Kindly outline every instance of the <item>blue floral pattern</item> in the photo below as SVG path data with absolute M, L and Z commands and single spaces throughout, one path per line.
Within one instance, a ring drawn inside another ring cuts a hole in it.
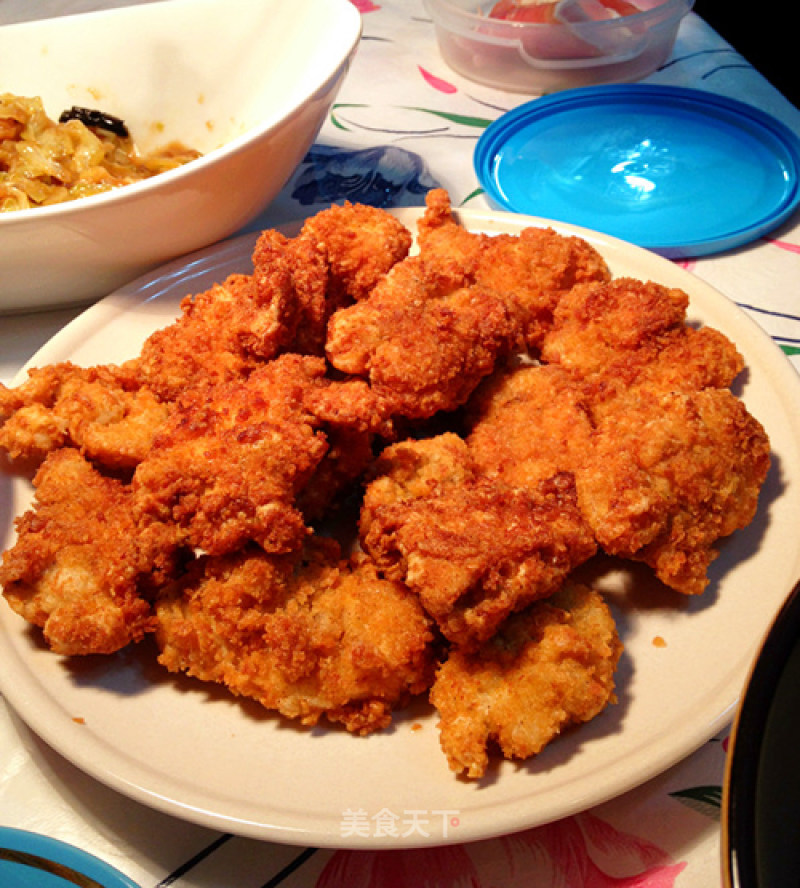
M 291 196 L 305 207 L 348 200 L 383 208 L 421 204 L 424 193 L 439 185 L 431 174 L 424 159 L 418 154 L 390 145 L 358 150 L 339 149 L 316 144 L 307 154 L 291 185 Z

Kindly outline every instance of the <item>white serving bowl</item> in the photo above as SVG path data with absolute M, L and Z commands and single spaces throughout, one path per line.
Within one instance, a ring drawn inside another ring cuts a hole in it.
M 0 213 L 0 312 L 19 312 L 92 301 L 165 261 L 225 238 L 260 213 L 280 191 L 311 145 L 334 100 L 359 41 L 362 19 L 350 0 L 168 0 L 131 7 L 0 27 L 0 84 L 3 92 L 42 98 L 46 113 L 53 119 L 73 105 L 98 109 L 123 119 L 140 150 L 150 151 L 175 139 L 204 153 L 201 158 L 142 182 L 62 204 Z

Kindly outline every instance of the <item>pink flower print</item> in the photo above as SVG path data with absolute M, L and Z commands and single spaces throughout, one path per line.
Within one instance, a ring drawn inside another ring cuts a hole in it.
M 357 8 L 360 13 L 365 13 L 379 11 L 381 7 L 371 2 L 371 0 L 351 0 L 352 4 Z
M 434 75 L 421 66 L 417 66 L 424 79 L 428 84 L 438 91 L 448 94 L 452 94 L 457 92 L 457 87 L 451 83 Z
M 764 238 L 766 242 L 788 252 L 800 253 L 800 245 L 791 243 L 783 240 L 772 238 Z
M 650 842 L 622 832 L 591 814 L 582 814 L 511 836 L 470 846 L 470 853 L 480 875 L 482 888 L 517 888 L 521 884 L 539 884 L 554 888 L 674 888 L 674 881 L 687 864 L 673 862 L 665 852 Z
M 465 851 L 461 846 L 446 846 L 437 848 L 413 850 L 361 851 L 338 851 L 330 859 L 316 884 L 316 888 L 418 888 L 422 885 L 436 886 L 440 888 L 482 888 L 483 884 Z
M 599 868 L 610 873 L 636 873 L 640 875 L 613 884 L 637 886 L 646 885 L 656 888 L 672 888 L 675 878 L 685 867 L 686 863 L 674 864 L 668 854 L 655 844 L 639 837 L 619 831 L 602 819 L 587 813 L 576 818 L 586 838 L 590 857 Z
M 362 851 L 340 851 L 331 856 L 315 888 L 419 888 L 422 884 L 441 888 L 519 888 L 523 885 L 540 885 L 549 888 L 674 888 L 676 878 L 686 867 L 686 863 L 674 863 L 666 852 L 651 842 L 619 830 L 592 814 L 586 813 L 512 835 L 467 845 L 414 850 Z

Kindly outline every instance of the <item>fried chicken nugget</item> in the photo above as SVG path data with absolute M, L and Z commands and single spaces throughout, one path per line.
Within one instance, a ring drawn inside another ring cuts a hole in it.
M 439 715 L 440 742 L 452 771 L 470 778 L 480 778 L 486 773 L 491 745 L 495 742 L 506 759 L 526 759 L 535 755 L 570 725 L 590 721 L 614 701 L 614 675 L 622 648 L 611 613 L 599 593 L 585 586 L 570 583 L 547 601 L 538 602 L 509 618 L 492 638 L 471 654 L 455 648 L 440 668 L 429 696 Z
M 10 389 L 0 384 L 0 422 L 5 420 L 0 429 L 0 449 L 6 450 L 11 458 L 35 465 L 41 463 L 47 454 L 63 447 L 78 447 L 91 461 L 110 469 L 131 469 L 145 457 L 156 433 L 166 420 L 169 410 L 149 389 L 142 387 L 119 368 L 112 365 L 82 368 L 67 361 L 30 370 L 27 379 L 18 387 Z
M 460 224 L 453 212 L 448 192 L 440 188 L 428 190 L 425 199 L 425 210 L 417 222 L 417 241 L 420 253 L 433 264 L 446 263 L 461 270 L 467 280 L 474 280 L 475 271 L 480 256 L 487 247 L 490 236 L 484 233 L 469 231 Z
M 363 296 L 394 263 L 407 254 L 412 234 L 386 211 L 349 204 L 320 213 L 306 221 L 298 237 L 290 237 L 275 229 L 262 231 L 252 252 L 253 274 L 232 274 L 202 293 L 182 299 L 178 320 L 148 336 L 138 357 L 127 366 L 164 401 L 174 401 L 184 392 L 202 385 L 214 385 L 244 377 L 259 365 L 287 351 L 323 355 L 327 321 L 333 311 Z
M 332 313 L 366 296 L 391 267 L 407 255 L 412 239 L 411 233 L 387 211 L 346 201 L 343 206 L 333 206 L 307 219 L 296 237 L 289 237 L 275 230 L 266 231 L 259 237 L 253 255 L 255 288 L 264 303 L 283 307 L 281 319 L 284 334 L 274 354 L 285 351 L 314 355 L 324 354 L 327 324 Z M 284 293 L 288 273 L 289 290 L 283 299 L 276 299 L 274 295 Z
M 591 401 L 581 379 L 558 365 L 540 365 L 522 364 L 495 374 L 484 382 L 471 399 L 467 406 L 468 447 L 480 471 L 512 485 L 531 487 L 560 472 L 578 472 L 593 444 L 593 423 L 590 409 Z
M 528 488 L 555 471 L 570 471 L 575 478 L 578 506 L 599 544 L 608 554 L 645 561 L 665 584 L 685 594 L 699 594 L 707 584 L 707 568 L 716 555 L 715 542 L 750 523 L 756 512 L 759 493 L 769 467 L 769 441 L 761 425 L 727 389 L 680 390 L 644 381 L 609 400 L 605 391 L 598 395 L 602 410 L 590 395 L 598 391 L 559 365 L 526 366 L 487 382 L 469 405 L 473 427 L 466 440 L 478 466 L 491 476 Z
M 479 382 L 493 370 L 499 360 L 513 351 L 518 343 L 518 323 L 507 303 L 498 294 L 480 286 L 463 286 L 463 274 L 453 275 L 426 264 L 415 256 L 395 265 L 368 298 L 335 313 L 329 322 L 326 353 L 332 365 L 342 372 L 366 378 L 373 389 L 385 399 L 393 415 L 424 420 L 441 411 L 452 410 L 464 403 Z
M 121 482 L 101 475 L 74 449 L 63 448 L 47 456 L 34 478 L 36 493 L 33 507 L 16 521 L 18 537 L 15 545 L 4 554 L 0 570 L 0 581 L 4 596 L 16 613 L 42 629 L 51 650 L 63 655 L 113 653 L 132 641 L 138 641 L 154 627 L 150 604 L 139 595 L 138 581 L 152 566 L 148 555 L 140 548 L 130 506 L 129 490 Z
M 755 515 L 759 494 L 770 466 L 770 447 L 766 432 L 741 401 L 726 389 L 706 389 L 694 392 L 663 391 L 659 388 L 641 386 L 617 401 L 617 408 L 603 417 L 595 432 L 592 452 L 576 475 L 581 509 L 601 546 L 611 554 L 646 562 L 666 585 L 684 594 L 700 594 L 708 584 L 707 568 L 717 554 L 716 541 L 748 525 Z
M 145 460 L 137 467 L 132 480 L 134 510 L 143 533 L 171 534 L 173 546 L 189 545 L 214 555 L 229 552 L 252 540 L 274 554 L 299 548 L 308 531 L 296 500 L 331 450 L 326 428 L 349 430 L 350 434 L 370 437 L 383 420 L 381 402 L 362 381 L 333 382 L 325 377 L 326 367 L 322 358 L 286 354 L 262 366 L 243 381 L 224 384 L 188 395 L 176 405 Z M 342 483 L 342 478 L 328 471 L 326 484 Z M 340 466 L 354 472 L 356 467 L 343 459 Z
M 467 232 L 457 221 L 451 210 L 449 196 L 440 188 L 426 194 L 426 209 L 418 224 L 418 238 L 421 255 L 429 262 L 452 262 L 462 269 L 472 282 L 501 294 L 507 301 L 515 303 L 515 313 L 520 319 L 527 348 L 537 351 L 553 321 L 553 313 L 562 298 L 576 285 L 591 282 L 608 282 L 611 277 L 607 264 L 598 251 L 583 239 L 570 235 L 562 235 L 551 228 L 531 227 L 522 230 L 518 235 L 500 234 L 491 236 Z
M 666 389 L 694 390 L 708 387 L 728 388 L 743 368 L 743 358 L 724 334 L 710 327 L 694 328 L 686 322 L 688 296 L 683 290 L 628 278 L 619 278 L 607 284 L 588 284 L 576 287 L 561 299 L 554 313 L 553 327 L 544 338 L 541 354 L 543 360 L 570 369 L 596 385 L 598 391 L 597 408 L 602 406 L 600 395 L 606 400 L 639 384 L 659 384 Z
M 254 546 L 228 556 L 200 559 L 174 588 L 157 602 L 157 640 L 161 649 L 160 662 L 173 672 L 182 671 L 202 680 L 222 683 L 236 695 L 255 699 L 265 707 L 311 727 L 323 716 L 355 733 L 366 734 L 389 726 L 392 709 L 426 690 L 433 678 L 433 632 L 416 598 L 402 584 L 381 578 L 366 560 L 352 566 L 340 560 L 338 548 L 330 541 L 312 540 L 304 555 L 268 555 Z
M 334 205 L 317 213 L 305 221 L 299 237 L 310 240 L 326 257 L 330 275 L 329 288 L 333 291 L 329 298 L 339 306 L 366 298 L 375 286 L 395 264 L 406 257 L 412 244 L 412 233 L 388 211 L 374 207 L 345 201 L 341 206 Z
M 552 595 L 573 568 L 593 555 L 597 548 L 590 530 L 578 511 L 573 478 L 565 473 L 543 481 L 535 490 L 513 487 L 477 474 L 464 442 L 459 456 L 458 436 L 447 434 L 423 443 L 405 442 L 390 446 L 378 461 L 378 473 L 383 469 L 391 476 L 388 482 L 378 477 L 366 488 L 359 533 L 363 548 L 389 578 L 403 581 L 414 591 L 447 640 L 472 647 L 488 639 L 507 616 L 536 599 Z M 452 476 L 439 481 L 435 475 L 453 459 L 458 463 Z M 418 460 L 423 479 L 407 470 Z M 438 463 L 432 470 L 424 465 L 431 454 Z M 441 447 L 446 453 L 440 460 L 435 451 Z
M 623 276 L 605 284 L 589 284 L 576 288 L 561 301 L 555 312 L 553 329 L 547 337 L 542 353 L 542 359 L 549 363 L 558 363 L 579 370 L 585 377 L 601 371 L 612 361 L 623 363 L 622 358 L 632 356 L 641 348 L 659 349 L 664 335 L 685 325 L 689 296 L 682 290 Z
M 327 321 L 331 313 L 340 306 L 338 295 L 333 295 L 327 258 L 324 249 L 309 238 L 298 237 L 290 238 L 275 230 L 266 230 L 260 236 L 253 251 L 254 279 L 255 286 L 265 304 L 273 303 L 281 307 L 280 339 L 276 341 L 272 357 L 283 351 L 317 355 L 323 354 Z
M 360 527 L 364 533 L 374 518 L 374 510 L 384 506 L 421 499 L 453 486 L 466 485 L 475 479 L 476 466 L 463 439 L 454 433 L 446 432 L 434 437 L 405 441 L 386 447 L 377 457 L 366 473 L 365 480 L 367 485 L 361 508 Z
M 252 275 L 234 274 L 200 294 L 186 296 L 181 302 L 179 317 L 172 323 L 155 331 L 146 339 L 138 356 L 123 365 L 126 371 L 137 378 L 166 402 L 177 400 L 183 393 L 205 385 L 214 385 L 242 378 L 266 360 L 275 356 L 293 337 L 297 321 L 297 300 L 287 260 L 276 261 L 269 282 L 258 288 Z
M 476 271 L 476 280 L 514 300 L 522 309 L 525 341 L 530 350 L 535 351 L 541 347 L 544 337 L 552 325 L 555 310 L 565 296 L 577 285 L 589 282 L 605 282 L 610 280 L 610 272 L 604 259 L 586 240 L 573 236 L 563 235 L 550 228 L 528 227 L 517 236 L 501 235 L 491 238 L 486 250 L 481 256 Z

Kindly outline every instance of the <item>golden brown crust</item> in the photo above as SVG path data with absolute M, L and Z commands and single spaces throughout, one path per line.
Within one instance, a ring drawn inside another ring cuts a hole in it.
M 296 498 L 314 478 L 324 458 L 331 453 L 326 428 L 346 428 L 368 440 L 382 421 L 381 402 L 358 380 L 335 382 L 325 377 L 325 364 L 320 358 L 286 354 L 258 368 L 245 380 L 198 391 L 176 405 L 145 460 L 137 467 L 132 484 L 135 515 L 145 528 L 158 524 L 173 531 L 174 545 L 190 545 L 211 554 L 225 554 L 253 540 L 271 553 L 289 552 L 299 547 L 308 532 Z M 324 491 L 317 487 L 317 497 L 331 497 L 337 492 L 330 472 L 324 477 L 332 489 Z
M 434 660 L 430 624 L 413 595 L 399 583 L 382 579 L 368 561 L 351 565 L 341 561 L 337 547 L 326 541 L 314 540 L 303 558 L 298 555 L 270 556 L 254 546 L 229 556 L 201 559 L 156 607 L 160 662 L 172 671 L 182 671 L 203 680 L 222 683 L 233 693 L 258 700 L 265 707 L 307 725 L 315 725 L 322 716 L 343 724 L 351 732 L 365 734 L 388 726 L 392 708 L 427 689 L 432 677 Z
M 743 367 L 742 358 L 733 344 L 720 332 L 709 328 L 696 329 L 687 323 L 688 296 L 684 291 L 630 278 L 619 278 L 610 282 L 580 285 L 564 295 L 555 310 L 553 327 L 544 338 L 541 355 L 544 362 L 568 368 L 596 386 L 598 395 L 605 399 L 643 382 L 684 390 L 729 387 Z
M 304 222 L 300 236 L 311 242 L 325 255 L 331 279 L 332 299 L 338 306 L 366 298 L 377 284 L 394 265 L 406 257 L 412 244 L 412 236 L 408 229 L 390 214 L 377 208 L 347 201 L 341 206 L 333 206 L 316 214 Z
M 154 391 L 161 400 L 169 402 L 202 385 L 214 385 L 235 380 L 247 375 L 262 361 L 273 357 L 292 336 L 295 313 L 295 299 L 288 270 L 282 266 L 274 274 L 269 296 L 258 293 L 252 275 L 235 274 L 199 294 L 186 296 L 181 303 L 179 317 L 172 323 L 155 331 L 145 340 L 139 356 L 126 364 L 125 369 Z
M 699 594 L 708 585 L 707 567 L 716 556 L 716 542 L 748 524 L 756 513 L 758 496 L 770 465 L 769 441 L 762 426 L 730 392 L 722 388 L 680 393 L 642 387 L 619 399 L 618 409 L 604 417 L 597 427 L 590 457 L 577 476 L 580 504 L 600 545 L 613 554 L 645 561 L 665 584 L 685 594 Z
M 614 674 L 622 649 L 612 615 L 599 593 L 584 586 L 569 585 L 546 602 L 538 602 L 508 620 L 496 635 L 473 653 L 454 648 L 439 670 L 429 696 L 438 712 L 441 745 L 452 771 L 474 779 L 485 775 L 493 743 L 507 759 L 525 759 L 535 755 L 570 725 L 594 719 L 614 698 Z
M 326 353 L 333 366 L 341 372 L 364 377 L 386 402 L 393 414 L 414 419 L 426 419 L 441 411 L 451 410 L 463 404 L 480 381 L 492 372 L 497 362 L 512 351 L 518 341 L 518 322 L 508 304 L 499 294 L 480 286 L 464 286 L 461 280 L 441 273 L 417 256 L 395 267 L 374 290 L 368 299 L 334 313 L 329 324 Z
M 152 391 L 131 380 L 122 369 L 112 366 L 81 368 L 69 362 L 29 370 L 27 379 L 15 389 L 9 389 L 0 385 L 0 447 L 13 459 L 29 465 L 39 464 L 48 454 L 62 447 L 77 447 L 91 460 L 109 469 L 131 469 L 141 461 L 149 450 L 153 439 L 168 415 L 168 407 L 160 402 Z
M 468 404 L 467 417 L 469 449 L 481 471 L 511 484 L 531 487 L 560 472 L 577 473 L 586 460 L 592 445 L 594 430 L 589 393 L 579 377 L 557 365 L 536 365 L 526 364 L 494 375 L 479 388 Z
M 140 640 L 152 627 L 151 605 L 139 596 L 138 583 L 141 575 L 153 567 L 137 538 L 127 487 L 115 480 L 103 477 L 74 449 L 64 448 L 49 455 L 35 476 L 36 497 L 32 508 L 17 520 L 18 542 L 4 554 L 0 572 L 0 584 L 11 607 L 30 622 L 43 628 L 45 639 L 55 652 L 67 655 L 115 652 L 130 642 Z
M 522 230 L 518 235 L 502 234 L 491 236 L 467 232 L 458 222 L 451 208 L 447 193 L 438 188 L 426 195 L 426 210 L 418 224 L 418 235 L 421 254 L 432 263 L 458 268 L 468 281 L 498 293 L 518 317 L 524 342 L 529 349 L 538 350 L 553 321 L 553 314 L 563 297 L 577 285 L 592 282 L 608 282 L 611 276 L 605 260 L 588 242 L 575 236 L 559 234 L 551 228 L 532 227 Z
M 535 490 L 512 486 L 479 475 L 464 444 L 459 450 L 455 436 L 447 435 L 420 444 L 407 442 L 392 446 L 381 458 L 388 474 L 374 479 L 366 490 L 360 525 L 362 545 L 386 575 L 403 581 L 420 596 L 421 603 L 450 641 L 471 647 L 488 639 L 509 614 L 557 590 L 574 567 L 591 557 L 596 548 L 591 532 L 578 511 L 572 475 L 557 475 L 542 482 Z M 417 471 L 409 470 L 416 460 Z M 436 453 L 438 443 L 444 453 Z

